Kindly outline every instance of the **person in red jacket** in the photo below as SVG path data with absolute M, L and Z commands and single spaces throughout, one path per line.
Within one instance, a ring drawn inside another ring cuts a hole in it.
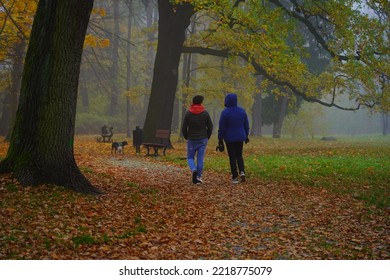
M 204 157 L 208 141 L 212 133 L 213 125 L 209 114 L 202 105 L 204 97 L 200 95 L 193 96 L 192 104 L 184 117 L 182 128 L 182 133 L 187 142 L 187 159 L 188 165 L 192 173 L 192 181 L 194 184 L 203 183 L 202 179 L 202 175 L 204 163 Z M 196 162 L 194 161 L 196 156 Z

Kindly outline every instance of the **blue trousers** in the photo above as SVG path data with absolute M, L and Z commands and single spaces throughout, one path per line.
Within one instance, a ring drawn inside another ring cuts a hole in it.
M 205 139 L 195 140 L 188 140 L 187 145 L 187 159 L 188 165 L 191 171 L 197 171 L 198 173 L 198 177 L 201 177 L 203 169 L 204 163 L 204 159 L 205 151 L 207 146 L 208 140 L 206 137 Z

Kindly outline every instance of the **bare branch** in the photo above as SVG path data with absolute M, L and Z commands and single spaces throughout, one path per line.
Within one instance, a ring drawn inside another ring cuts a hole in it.
M 324 106 L 329 107 L 334 107 L 342 110 L 351 111 L 355 111 L 360 108 L 361 104 L 358 104 L 358 106 L 353 108 L 349 108 L 345 107 L 339 105 L 334 102 L 335 96 L 335 91 L 331 102 L 327 102 L 319 99 L 308 96 L 302 91 L 289 82 L 277 78 L 268 73 L 260 64 L 250 59 L 249 55 L 241 53 L 236 54 L 232 54 L 229 49 L 219 50 L 212 49 L 208 48 L 198 47 L 183 47 L 182 53 L 196 53 L 204 55 L 210 55 L 222 57 L 228 57 L 233 55 L 238 56 L 242 58 L 246 61 L 252 65 L 259 75 L 263 75 L 267 79 L 275 84 L 288 87 L 295 95 L 300 97 L 306 101 L 311 102 L 317 103 Z
M 2 0 L 0 0 L 0 3 L 1 5 L 4 9 L 10 19 L 15 26 L 19 31 L 23 37 L 27 40 L 28 40 L 27 36 L 25 35 L 23 31 L 17 23 L 13 18 L 9 11 L 5 5 Z
M 328 45 L 324 38 L 319 34 L 317 29 L 316 28 L 310 21 L 308 17 L 302 16 L 296 12 L 290 10 L 281 3 L 280 1 L 276 0 L 270 0 L 270 2 L 284 10 L 287 14 L 303 23 L 308 29 L 311 33 L 316 39 L 316 40 L 333 58 L 337 58 L 340 61 L 345 61 L 351 59 L 347 56 L 339 55 L 334 52 Z M 360 55 L 356 55 L 354 58 L 357 60 L 361 59 Z M 294 0 L 294 5 L 299 5 L 295 2 Z

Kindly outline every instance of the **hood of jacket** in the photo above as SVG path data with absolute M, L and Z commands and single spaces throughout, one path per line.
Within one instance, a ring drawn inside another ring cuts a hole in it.
M 237 105 L 237 95 L 233 93 L 229 93 L 231 94 L 227 94 L 225 98 L 225 104 L 224 102 L 225 107 L 236 107 Z
M 199 114 L 205 111 L 205 107 L 201 104 L 192 104 L 189 109 L 190 112 L 194 114 Z

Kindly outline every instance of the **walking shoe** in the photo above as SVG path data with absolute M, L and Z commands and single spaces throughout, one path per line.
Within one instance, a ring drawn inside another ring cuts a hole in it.
M 193 171 L 192 174 L 192 180 L 193 184 L 202 183 L 202 181 L 198 179 L 198 173 L 197 171 Z
M 203 179 L 202 181 L 201 177 L 197 177 L 198 184 L 199 183 L 203 183 Z
M 241 170 L 240 175 L 241 182 L 245 182 L 245 174 L 243 170 L 242 172 Z
M 197 182 L 197 171 L 196 170 L 192 172 L 192 181 L 195 185 Z
M 231 183 L 234 184 L 240 183 L 239 179 L 238 181 L 238 176 L 237 178 L 232 179 Z

